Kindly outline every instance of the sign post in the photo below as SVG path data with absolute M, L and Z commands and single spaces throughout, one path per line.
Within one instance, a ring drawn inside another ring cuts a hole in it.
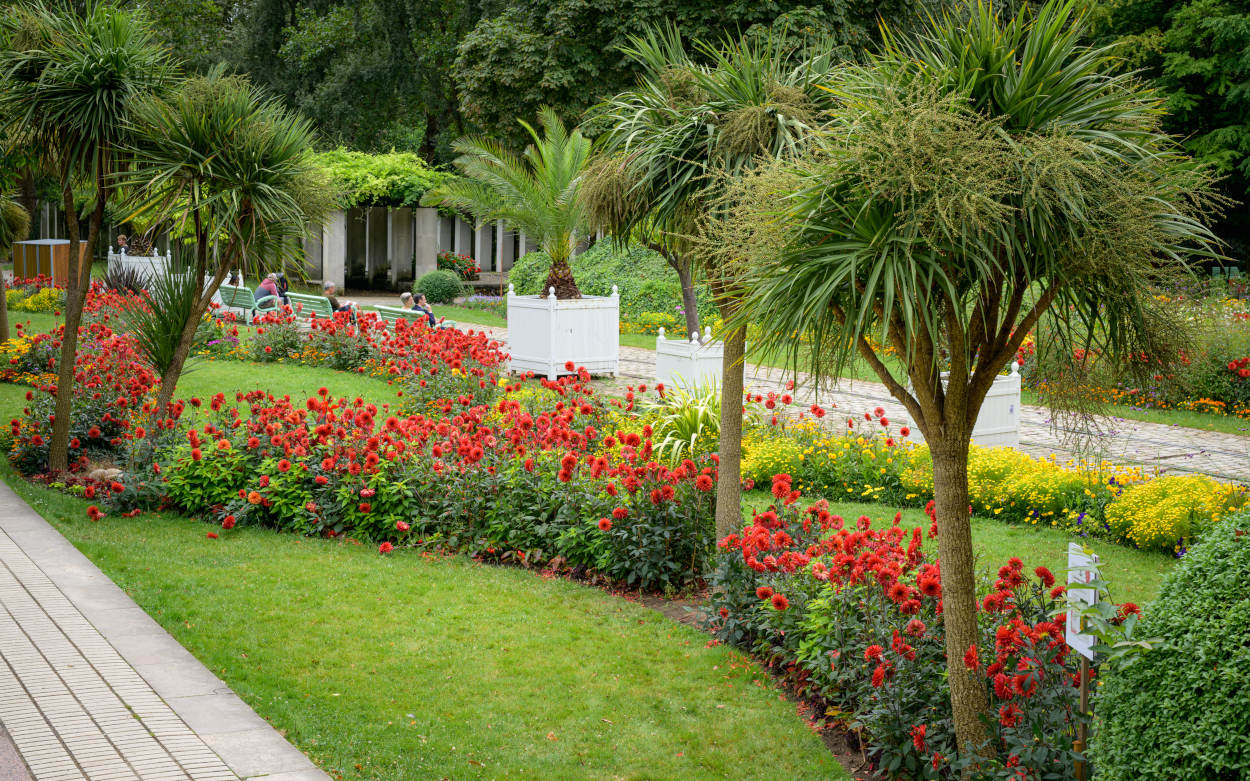
M 1066 617 L 1065 639 L 1069 647 L 1081 656 L 1079 671 L 1079 706 L 1082 717 L 1088 714 L 1089 679 L 1090 663 L 1094 656 L 1093 648 L 1095 640 L 1094 636 L 1083 632 L 1083 619 L 1078 609 L 1092 606 L 1097 600 L 1097 590 L 1092 588 L 1073 588 L 1098 578 L 1099 574 L 1097 569 L 1099 562 L 1097 555 L 1088 552 L 1079 543 L 1070 543 L 1068 550 L 1068 596 L 1070 605 Z M 1083 718 L 1078 727 L 1077 738 L 1073 749 L 1082 754 L 1086 751 L 1087 727 Z M 1076 763 L 1075 771 L 1078 781 L 1086 781 L 1086 763 L 1081 760 Z

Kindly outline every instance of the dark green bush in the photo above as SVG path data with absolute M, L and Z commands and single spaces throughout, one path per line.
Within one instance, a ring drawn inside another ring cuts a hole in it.
M 640 247 L 618 248 L 614 242 L 604 240 L 570 261 L 575 280 L 584 295 L 609 296 L 613 284 L 618 285 L 622 320 L 637 321 L 644 313 L 663 313 L 675 315 L 678 322 L 682 321 L 679 308 L 682 302 L 680 283 L 677 274 L 657 252 Z M 517 293 L 529 295 L 538 294 L 549 269 L 550 261 L 545 253 L 533 252 L 518 260 L 509 273 L 509 282 L 514 285 Z M 706 286 L 695 283 L 700 319 L 709 322 L 715 317 L 715 308 Z
M 1099 721 L 1092 750 L 1097 776 L 1101 781 L 1124 781 L 1140 779 L 1241 779 L 1250 774 L 1250 711 L 1247 707 L 1250 679 L 1250 513 L 1239 512 L 1216 526 L 1163 581 L 1159 597 L 1148 607 L 1135 635 L 1161 638 L 1164 643 L 1105 675 L 1095 707 Z
M 464 287 L 458 276 L 454 272 L 443 270 L 435 270 L 426 274 L 413 284 L 413 295 L 425 294 L 430 304 L 441 304 L 452 303 L 455 298 L 464 295 Z

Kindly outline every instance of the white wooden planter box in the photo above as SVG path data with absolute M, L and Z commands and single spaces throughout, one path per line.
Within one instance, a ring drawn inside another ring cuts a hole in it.
M 159 253 L 151 256 L 131 256 L 124 253 L 115 253 L 110 250 L 108 256 L 108 269 L 119 267 L 125 269 L 136 269 L 148 283 L 155 277 L 164 275 L 169 270 L 169 256 L 162 257 Z
M 697 333 L 691 333 L 689 341 L 666 339 L 665 328 L 660 328 L 656 344 L 656 381 L 669 386 L 690 389 L 711 386 L 719 386 L 722 379 L 724 344 L 719 341 L 712 341 L 710 327 L 705 327 L 703 344 L 699 341 Z
M 569 373 L 564 366 L 569 362 L 586 369 L 592 374 L 616 374 L 619 367 L 619 293 L 614 285 L 612 296 L 602 297 L 585 296 L 579 299 L 557 300 L 551 288 L 547 296 L 518 296 L 510 283 L 507 300 L 508 342 L 511 372 L 532 371 L 553 380 L 559 375 Z
M 1021 399 L 1021 377 L 1018 372 L 1018 365 L 1013 361 L 1010 367 L 1010 374 L 998 376 L 986 396 L 972 432 L 972 442 L 983 447 L 1018 447 L 1020 439 Z M 918 442 L 925 441 L 916 426 L 912 426 L 909 438 Z
M 170 255 L 162 256 L 158 253 L 152 256 L 130 256 L 124 253 L 115 253 L 110 249 L 108 256 L 108 268 L 111 269 L 117 266 L 137 269 L 143 277 L 145 285 L 150 285 L 153 279 L 168 273 L 170 266 Z M 211 301 L 219 305 L 223 302 L 219 293 L 215 291 Z M 211 278 L 205 277 L 205 289 L 211 284 Z

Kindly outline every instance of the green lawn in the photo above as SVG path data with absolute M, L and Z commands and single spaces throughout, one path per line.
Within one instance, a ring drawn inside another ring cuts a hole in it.
M 995 520 L 974 516 L 972 520 L 973 541 L 979 567 L 992 574 L 1012 556 L 1020 557 L 1030 572 L 1038 565 L 1047 566 L 1061 582 L 1066 579 L 1068 542 L 1074 540 L 1083 541 L 1101 557 L 1103 577 L 1110 583 L 1112 596 L 1117 602 L 1130 601 L 1143 605 L 1154 599 L 1163 578 L 1176 563 L 1176 559 L 1163 553 L 1140 551 L 1102 540 L 1080 540 L 1053 528 L 1010 524 Z M 896 512 L 903 512 L 902 524 L 907 530 L 919 525 L 927 532 L 930 521 L 921 509 L 899 508 L 886 505 L 842 502 L 831 504 L 831 512 L 842 515 L 850 525 L 861 515 L 867 515 L 878 529 L 890 525 Z M 765 489 L 743 493 L 743 515 L 749 519 L 752 511 L 765 509 L 773 499 Z M 936 556 L 936 541 L 926 537 L 924 545 Z
M 369 376 L 288 363 L 253 363 L 231 360 L 197 360 L 179 379 L 176 396 L 182 398 L 198 397 L 206 400 L 219 391 L 226 393 L 229 402 L 234 403 L 234 391 L 263 390 L 279 397 L 287 394 L 294 400 L 301 401 L 316 394 L 321 387 L 326 387 L 333 396 L 360 397 L 379 406 L 396 402 L 399 388 L 386 381 Z
M 371 547 L 240 528 L 209 541 L 205 524 L 166 514 L 87 521 L 86 502 L 20 481 L 5 465 L 3 477 L 174 636 L 324 769 L 344 779 L 472 778 L 753 779 L 847 778 L 841 767 L 759 668 L 728 648 L 706 648 L 707 636 L 647 609 L 597 590 L 515 569 L 479 565 L 462 557 L 439 559 L 404 550 L 383 558 Z

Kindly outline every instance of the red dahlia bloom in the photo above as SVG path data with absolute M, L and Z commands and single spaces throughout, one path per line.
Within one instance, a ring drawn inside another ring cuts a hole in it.
M 604 532 L 609 531 L 612 527 L 612 521 L 608 518 L 604 517 L 599 520 L 597 525 L 599 529 Z
M 393 549 L 392 543 L 388 542 L 383 542 L 379 547 L 379 553 L 384 554 L 391 552 Z
M 969 670 L 974 671 L 980 669 L 979 655 L 977 645 L 971 645 L 965 653 L 963 659 L 965 667 Z
M 774 593 L 771 598 L 771 603 L 773 608 L 779 611 L 783 611 L 789 608 L 789 603 L 787 597 L 780 593 Z
M 772 597 L 773 593 L 774 593 L 772 588 L 768 586 L 761 586 L 756 589 L 756 597 L 761 600 L 766 600 Z

